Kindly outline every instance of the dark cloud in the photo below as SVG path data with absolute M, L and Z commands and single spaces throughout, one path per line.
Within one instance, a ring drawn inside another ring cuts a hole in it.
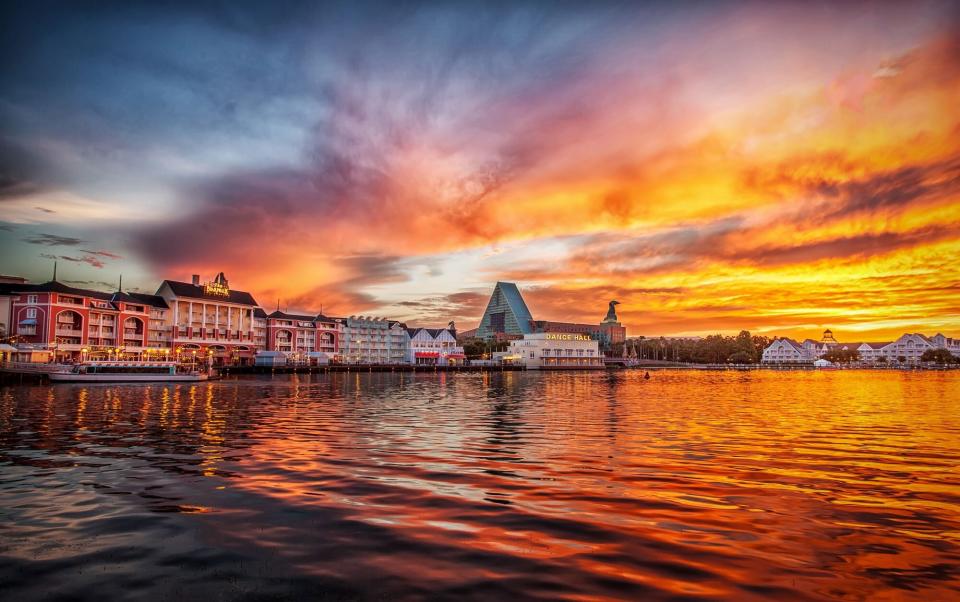
M 78 257 L 66 255 L 57 255 L 44 253 L 39 255 L 40 257 L 48 259 L 58 260 L 62 260 L 77 263 L 83 263 L 99 269 L 105 267 L 104 263 L 96 257 L 89 255 Z
M 414 316 L 407 320 L 408 325 L 417 326 L 425 326 L 444 325 L 450 321 L 458 322 L 461 328 L 465 325 L 470 328 L 477 322 L 485 307 L 489 297 L 489 293 L 483 292 L 462 291 L 456 293 L 427 297 L 415 300 L 402 301 L 394 304 L 415 312 Z
M 86 242 L 85 240 L 73 237 L 44 233 L 40 233 L 26 237 L 22 240 L 30 244 L 49 246 L 74 246 Z
M 89 280 L 73 280 L 67 279 L 63 281 L 64 283 L 80 287 L 96 287 L 102 290 L 114 290 L 116 287 L 116 283 L 111 283 L 103 281 Z M 127 289 L 131 291 L 135 289 Z
M 84 253 L 92 255 L 104 257 L 112 259 L 124 259 L 121 255 L 111 252 L 103 250 L 93 250 L 79 249 Z
M 794 219 L 821 224 L 852 217 L 884 216 L 910 205 L 942 201 L 960 195 L 960 154 L 942 161 L 904 166 L 896 169 L 871 173 L 858 178 L 850 178 L 847 174 L 860 172 L 863 168 L 839 153 L 834 152 L 807 157 L 799 157 L 762 171 L 752 170 L 745 173 L 744 178 L 749 187 L 767 193 L 771 192 L 786 199 L 814 199 L 819 201 L 816 205 L 805 204 L 797 210 Z M 844 175 L 826 176 L 831 173 Z

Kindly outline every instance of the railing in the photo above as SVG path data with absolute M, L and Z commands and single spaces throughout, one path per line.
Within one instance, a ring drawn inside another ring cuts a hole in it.
M 56 334 L 58 335 L 73 336 L 78 337 L 82 336 L 83 331 L 79 329 L 69 328 L 56 328 Z

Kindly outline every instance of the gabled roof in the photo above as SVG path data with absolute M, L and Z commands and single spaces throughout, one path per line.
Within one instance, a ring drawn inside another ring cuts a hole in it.
M 267 314 L 266 313 L 262 308 L 258 307 L 256 308 L 255 308 L 253 313 L 254 317 L 259 318 L 263 318 L 263 319 L 267 318 Z
M 315 320 L 315 316 L 309 315 L 295 314 L 291 314 L 277 310 L 268 315 L 267 317 L 273 319 L 282 319 L 313 322 Z
M 247 292 L 231 289 L 227 297 L 205 293 L 204 287 L 190 283 L 170 280 L 165 280 L 161 283 L 161 287 L 165 284 L 169 286 L 174 295 L 178 297 L 213 300 L 218 301 L 225 301 L 236 304 L 257 306 L 258 304 L 251 294 Z
M 125 303 L 139 304 L 148 305 L 153 307 L 167 309 L 168 305 L 162 297 L 140 293 L 126 293 L 118 291 L 112 294 L 110 301 L 116 304 L 120 302 Z
M 58 281 L 50 281 L 42 284 L 11 284 L 4 288 L 10 292 L 50 292 L 95 298 L 106 301 L 110 301 L 112 294 L 86 289 L 82 289 L 69 286 Z
M 168 306 L 165 300 L 160 296 L 142 293 L 127 293 L 128 296 L 132 298 L 137 302 L 143 303 L 158 308 L 167 309 Z
M 891 342 L 864 342 L 859 346 L 866 345 L 870 347 L 870 348 L 878 350 L 891 344 Z
M 411 327 L 405 329 L 412 340 L 420 331 L 426 332 L 432 339 L 436 339 L 442 332 L 450 332 L 451 336 L 454 334 L 447 328 L 433 328 Z

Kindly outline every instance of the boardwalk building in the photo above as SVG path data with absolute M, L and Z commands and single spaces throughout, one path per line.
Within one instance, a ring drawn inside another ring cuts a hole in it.
M 230 289 L 227 280 L 222 272 L 212 281 L 201 285 L 199 276 L 194 275 L 190 283 L 168 280 L 162 282 L 156 294 L 166 301 L 169 308 L 169 324 L 173 348 L 178 356 L 211 357 L 215 363 L 251 361 L 258 347 L 255 314 L 260 307 L 249 292 Z

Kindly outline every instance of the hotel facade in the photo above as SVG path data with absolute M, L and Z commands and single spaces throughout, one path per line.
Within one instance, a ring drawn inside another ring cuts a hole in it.
M 915 365 L 922 362 L 921 358 L 926 350 L 945 349 L 955 357 L 960 358 L 960 339 L 947 337 L 941 333 L 931 337 L 918 333 L 905 333 L 893 342 L 856 342 L 846 343 L 805 340 L 802 344 L 786 337 L 775 339 L 763 352 L 761 361 L 765 364 L 810 364 L 831 351 L 856 351 L 859 357 L 858 363 L 867 365 L 886 364 L 906 364 Z
M 599 349 L 599 342 L 586 334 L 552 333 L 532 333 L 524 335 L 522 339 L 514 340 L 509 343 L 508 353 L 503 358 L 505 362 L 520 363 L 532 370 L 549 369 L 595 369 L 604 367 L 604 361 Z
M 0 283 L 0 323 L 19 349 L 33 357 L 55 361 L 80 361 L 86 359 L 123 359 L 157 357 L 217 364 L 252 364 L 257 352 L 274 351 L 296 363 L 317 361 L 363 364 L 402 364 L 451 365 L 464 362 L 465 357 L 453 329 L 408 328 L 401 322 L 380 317 L 354 316 L 339 318 L 318 314 L 299 314 L 276 311 L 267 315 L 250 293 L 231 288 L 222 271 L 211 281 L 202 284 L 197 274 L 188 282 L 164 280 L 154 295 L 121 292 L 109 293 L 71 287 L 54 280 L 43 284 L 30 284 L 21 279 L 6 279 Z

